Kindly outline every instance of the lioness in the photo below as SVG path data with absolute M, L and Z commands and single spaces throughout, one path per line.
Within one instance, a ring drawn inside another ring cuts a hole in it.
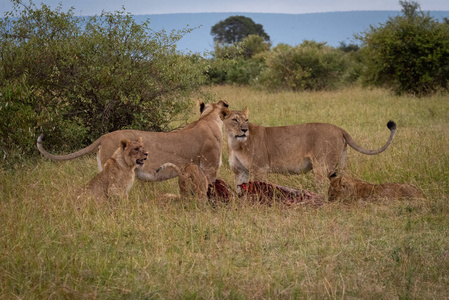
M 424 198 L 423 194 L 416 186 L 409 184 L 394 183 L 376 184 L 372 184 L 353 178 L 344 176 L 342 177 L 330 177 L 331 183 L 328 192 L 328 201 L 334 201 L 346 199 L 361 199 L 366 200 L 383 199 L 418 198 Z
M 165 163 L 157 169 L 157 173 L 167 168 L 171 168 L 175 170 L 178 175 L 178 183 L 181 197 L 190 197 L 195 196 L 202 200 L 207 200 L 208 181 L 205 175 L 198 165 L 190 163 L 185 166 L 180 168 L 174 164 L 170 163 Z
M 148 156 L 143 147 L 142 138 L 140 137 L 137 141 L 130 141 L 125 139 L 120 142 L 120 145 L 112 155 L 106 162 L 102 171 L 98 174 L 87 184 L 86 189 L 90 191 L 91 195 L 98 199 L 106 199 L 112 196 L 123 197 L 127 197 L 129 191 L 133 184 L 135 177 L 135 168 L 143 165 Z
M 350 135 L 344 130 L 334 125 L 323 123 L 310 123 L 297 125 L 274 127 L 266 127 L 248 123 L 248 107 L 241 111 L 231 111 L 224 120 L 225 132 L 228 138 L 229 162 L 234 173 L 236 186 L 239 193 L 241 192 L 238 186 L 249 181 L 250 173 L 254 174 L 255 180 L 264 181 L 267 172 L 294 174 L 304 173 L 314 169 L 315 183 L 323 185 L 327 177 L 338 170 L 343 170 L 345 166 L 345 159 L 347 152 L 347 144 L 359 152 L 370 155 L 378 154 L 386 150 L 393 140 L 397 126 L 393 121 L 389 121 L 387 126 L 390 130 L 390 136 L 386 144 L 378 150 L 368 150 L 358 146 Z
M 134 130 L 119 130 L 104 135 L 99 138 L 89 146 L 74 153 L 66 155 L 54 155 L 47 152 L 42 145 L 42 135 L 38 138 L 37 145 L 40 152 L 47 158 L 60 161 L 74 159 L 98 150 L 97 155 L 98 167 L 101 172 L 105 163 L 111 156 L 114 152 L 119 142 L 123 139 L 127 139 L 131 140 L 141 136 L 143 139 L 143 146 L 150 153 L 150 157 L 143 167 L 136 169 L 136 174 L 139 179 L 147 181 L 160 181 L 169 179 L 177 176 L 176 171 L 170 168 L 160 172 L 156 172 L 157 168 L 166 162 L 170 162 L 178 166 L 183 166 L 191 162 L 200 166 L 205 173 L 210 183 L 214 181 L 221 163 L 222 143 L 222 131 L 223 119 L 228 113 L 228 104 L 224 101 L 220 100 L 219 102 L 211 104 L 201 104 L 201 114 L 198 120 L 191 123 L 179 130 L 166 133 L 164 132 L 149 132 Z

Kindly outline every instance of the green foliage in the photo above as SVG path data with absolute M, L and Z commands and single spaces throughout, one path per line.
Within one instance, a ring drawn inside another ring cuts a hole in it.
M 228 70 L 227 79 L 228 83 L 234 83 L 242 85 L 250 85 L 255 82 L 262 71 L 266 66 L 264 62 L 260 60 L 254 59 L 249 59 L 245 60 L 241 59 L 235 62 L 230 70 Z
M 255 35 L 249 35 L 248 37 L 244 38 L 241 42 L 235 43 L 231 45 L 227 44 L 223 45 L 219 43 L 215 43 L 214 57 L 218 59 L 233 59 L 238 58 L 249 59 L 258 54 L 270 50 L 271 45 L 269 42 L 265 42 L 261 36 Z
M 240 46 L 242 50 L 241 51 L 242 54 L 244 58 L 249 59 L 260 53 L 262 53 L 270 50 L 271 46 L 271 43 L 265 41 L 262 36 L 256 35 L 250 35 L 244 39 L 241 43 Z
M 260 54 L 270 50 L 271 44 L 264 41 L 262 37 L 255 35 L 250 35 L 241 42 L 230 45 L 222 45 L 216 42 L 215 47 L 214 58 L 208 67 L 206 73 L 212 83 L 226 83 L 249 84 L 256 78 L 265 66 L 264 62 L 256 57 Z
M 356 51 L 360 50 L 360 46 L 357 44 L 352 43 L 348 44 L 345 42 L 340 42 L 340 46 L 337 48 L 344 52 L 358 52 Z
M 279 44 L 270 52 L 271 45 L 258 36 L 252 35 L 240 42 L 230 45 L 221 45 L 216 42 L 215 51 L 215 57 L 211 62 L 206 73 L 212 83 L 247 84 L 273 90 L 283 89 L 288 90 L 319 90 L 335 88 L 342 84 L 356 81 L 360 73 L 360 60 L 358 52 L 351 46 L 352 51 L 344 51 L 328 46 L 323 43 L 317 43 L 313 41 L 306 41 L 302 44 L 294 47 L 284 44 Z
M 210 59 L 206 65 L 204 73 L 207 77 L 209 82 L 213 84 L 219 84 L 226 83 L 228 78 L 228 73 L 229 71 L 233 66 L 236 62 L 235 60 L 227 59 Z
M 349 66 L 348 56 L 344 53 L 332 47 L 327 46 L 323 43 L 319 43 L 312 41 L 305 41 L 303 44 L 293 47 L 286 45 L 281 45 L 274 48 L 272 52 L 266 53 L 265 60 L 267 67 L 260 75 L 258 84 L 273 90 L 281 89 L 300 90 L 319 90 L 335 88 L 348 78 L 347 73 Z
M 4 151 L 32 152 L 38 134 L 43 130 L 53 144 L 78 148 L 107 132 L 119 129 L 130 128 L 160 131 L 169 129 L 169 124 L 190 105 L 189 96 L 204 80 L 202 65 L 190 57 L 176 51 L 176 42 L 193 29 L 174 31 L 170 33 L 152 31 L 148 20 L 142 24 L 137 24 L 131 15 L 122 11 L 86 18 L 78 18 L 73 15 L 73 8 L 63 13 L 60 6 L 53 10 L 45 4 L 38 8 L 31 2 L 27 7 L 19 0 L 14 0 L 15 10 L 8 13 L 0 23 L 1 44 L 0 56 L 0 149 Z
M 215 59 L 211 60 L 206 68 L 205 75 L 207 75 L 211 83 L 217 84 L 221 84 L 225 83 L 230 84 L 234 84 L 247 85 L 252 83 L 266 66 L 263 61 L 258 60 L 254 59 L 245 59 L 241 58 L 229 59 Z
M 231 16 L 226 19 L 215 24 L 211 29 L 211 34 L 214 38 L 214 41 L 223 44 L 232 44 L 240 42 L 244 39 L 250 35 L 257 35 L 261 37 L 266 41 L 270 41 L 270 38 L 265 32 L 261 24 L 257 24 L 250 18 L 242 16 Z
M 392 88 L 398 94 L 405 93 L 419 95 L 426 95 L 439 90 L 447 90 L 449 77 L 449 25 L 445 22 L 441 23 L 421 11 L 418 3 L 414 2 L 399 1 L 403 7 L 403 15 L 391 18 L 387 22 L 376 27 L 371 26 L 369 30 L 358 37 L 363 43 L 362 52 L 364 63 L 366 67 L 363 73 L 364 83 Z

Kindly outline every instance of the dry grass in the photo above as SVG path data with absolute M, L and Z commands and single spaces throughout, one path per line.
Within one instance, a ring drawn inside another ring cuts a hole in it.
M 333 123 L 346 129 L 362 146 L 376 148 L 383 144 L 389 135 L 385 125 L 390 118 L 398 123 L 398 134 L 390 149 L 378 156 L 366 156 L 350 150 L 348 164 L 351 175 L 372 182 L 398 181 L 416 183 L 429 198 L 425 200 L 418 200 L 347 204 L 339 203 L 327 204 L 319 208 L 249 205 L 237 200 L 230 204 L 216 207 L 191 201 L 162 198 L 163 193 L 177 193 L 177 180 L 155 183 L 136 182 L 128 200 L 105 204 L 75 200 L 78 189 L 97 173 L 94 156 L 63 163 L 56 163 L 37 158 L 13 170 L 0 170 L 0 299 L 81 299 L 117 299 L 176 298 L 189 299 L 236 298 L 249 299 L 272 298 L 390 299 L 395 298 L 444 299 L 449 289 L 449 240 L 448 236 L 449 218 L 448 194 L 449 190 L 449 106 L 444 96 L 421 99 L 393 96 L 382 90 L 365 90 L 354 88 L 336 92 L 268 94 L 243 87 L 214 87 L 211 91 L 216 99 L 227 99 L 234 110 L 249 106 L 251 122 L 265 125 L 280 125 L 315 121 Z M 311 174 L 299 176 L 270 175 L 270 180 L 289 186 L 314 190 Z M 224 162 L 219 177 L 233 183 L 225 151 Z

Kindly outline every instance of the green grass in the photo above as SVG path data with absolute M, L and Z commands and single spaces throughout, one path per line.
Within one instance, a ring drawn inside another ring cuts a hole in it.
M 364 147 L 375 148 L 382 146 L 389 134 L 385 125 L 390 118 L 398 123 L 397 136 L 389 149 L 380 155 L 368 156 L 349 150 L 347 171 L 355 177 L 372 182 L 409 182 L 418 185 L 427 196 L 426 200 L 389 201 L 327 204 L 319 208 L 252 205 L 236 200 L 228 205 L 210 206 L 191 201 L 165 198 L 163 193 L 178 193 L 176 180 L 154 183 L 136 182 L 127 200 L 104 204 L 75 199 L 79 190 L 96 172 L 96 159 L 92 156 L 62 163 L 53 162 L 37 157 L 11 170 L 0 170 L 0 299 L 148 299 L 259 299 L 263 298 L 398 299 L 442 299 L 447 297 L 449 289 L 449 204 L 449 104 L 446 95 L 422 99 L 393 96 L 383 90 L 365 90 L 353 88 L 335 92 L 300 93 L 266 93 L 245 87 L 214 87 L 211 91 L 217 99 L 226 99 L 233 110 L 249 106 L 251 122 L 270 126 L 308 122 L 328 122 L 343 127 Z M 270 181 L 297 188 L 301 187 L 315 191 L 312 174 L 294 176 L 270 175 Z M 219 177 L 232 184 L 232 176 L 225 151 Z

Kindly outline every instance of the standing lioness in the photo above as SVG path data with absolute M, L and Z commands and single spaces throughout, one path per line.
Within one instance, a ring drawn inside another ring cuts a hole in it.
M 42 145 L 42 136 L 38 138 L 37 145 L 38 149 L 45 157 L 55 160 L 69 160 L 77 158 L 92 152 L 97 151 L 97 158 L 99 170 L 101 171 L 105 163 L 112 155 L 116 149 L 119 142 L 123 139 L 133 140 L 139 137 L 143 137 L 143 146 L 150 153 L 150 157 L 142 168 L 136 168 L 136 174 L 138 178 L 147 181 L 157 181 L 166 180 L 177 176 L 176 172 L 170 168 L 160 172 L 156 172 L 157 168 L 166 162 L 170 162 L 178 166 L 183 166 L 189 163 L 194 163 L 200 166 L 205 173 L 210 183 L 214 181 L 221 162 L 222 146 L 222 130 L 223 120 L 228 112 L 228 105 L 225 101 L 221 101 L 211 104 L 201 105 L 201 115 L 199 119 L 178 130 L 166 133 L 164 132 L 150 132 L 134 130 L 120 130 L 109 133 L 102 136 L 89 146 L 74 153 L 66 155 L 54 155 L 47 152 Z
M 386 144 L 378 150 L 368 150 L 358 146 L 349 134 L 344 130 L 334 125 L 323 123 L 310 123 L 297 125 L 274 127 L 266 127 L 248 123 L 248 108 L 241 111 L 231 111 L 224 121 L 225 133 L 228 138 L 229 162 L 235 176 L 235 183 L 237 187 L 250 179 L 250 173 L 254 174 L 255 180 L 264 180 L 267 172 L 294 174 L 304 173 L 314 169 L 315 183 L 319 184 L 324 183 L 328 175 L 344 169 L 348 145 L 359 152 L 370 155 L 378 154 L 386 150 L 393 140 L 397 126 L 393 121 L 389 121 L 387 126 L 390 130 L 390 136 Z

